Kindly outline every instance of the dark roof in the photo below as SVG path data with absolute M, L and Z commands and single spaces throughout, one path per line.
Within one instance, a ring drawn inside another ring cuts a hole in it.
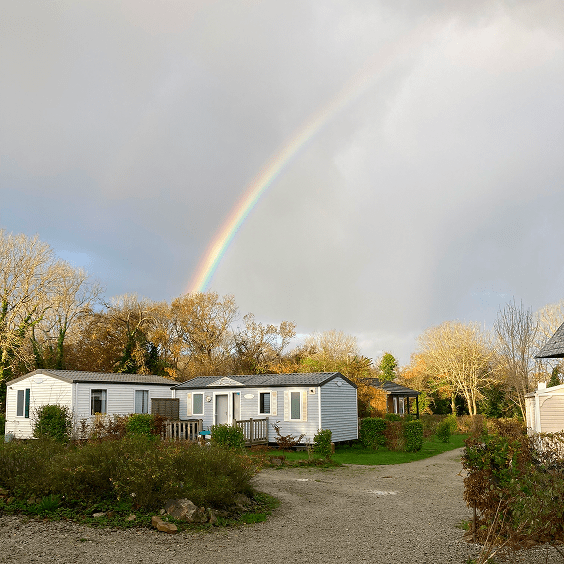
M 370 385 L 374 387 L 380 388 L 392 395 L 396 395 L 406 397 L 415 397 L 421 393 L 419 392 L 404 386 L 388 381 L 381 381 L 376 378 L 366 378 L 365 381 Z
M 535 357 L 536 358 L 564 358 L 564 322 L 556 331 L 552 337 L 548 341 L 541 349 Z
M 82 371 L 38 369 L 25 375 L 10 381 L 6 384 L 10 385 L 34 375 L 43 375 L 50 376 L 71 383 L 86 383 L 86 382 L 141 384 L 166 385 L 171 387 L 176 383 L 174 380 L 155 375 L 126 374 L 120 373 L 102 373 Z
M 218 376 L 198 376 L 174 387 L 178 389 L 215 388 L 242 386 L 240 387 L 276 387 L 299 386 L 321 386 L 338 376 L 342 378 L 354 387 L 356 387 L 356 385 L 338 372 L 322 372 L 318 373 L 267 374 L 263 375 L 240 375 Z

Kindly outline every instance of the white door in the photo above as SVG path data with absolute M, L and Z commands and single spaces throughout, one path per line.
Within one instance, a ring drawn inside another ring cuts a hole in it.
M 216 394 L 215 397 L 215 425 L 225 424 L 229 424 L 228 410 L 229 405 L 228 398 L 228 394 Z

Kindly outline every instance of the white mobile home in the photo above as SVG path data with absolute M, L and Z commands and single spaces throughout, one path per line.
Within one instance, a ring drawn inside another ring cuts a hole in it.
M 33 416 L 36 410 L 44 405 L 55 404 L 68 407 L 72 412 L 76 422 L 83 419 L 88 420 L 98 413 L 111 416 L 135 413 L 149 413 L 151 409 L 151 398 L 172 398 L 171 388 L 176 381 L 154 375 L 122 374 L 58 370 L 47 370 L 39 369 L 8 382 L 6 402 L 6 434 L 11 434 L 17 438 L 30 438 L 33 434 Z
M 564 431 L 564 385 L 559 385 L 547 388 L 545 383 L 538 383 L 538 389 L 534 392 L 525 395 L 526 409 L 526 421 L 529 432 L 538 433 L 552 433 Z
M 278 374 L 256 375 L 209 376 L 197 377 L 174 387 L 173 396 L 179 399 L 180 419 L 202 419 L 204 428 L 208 428 L 215 424 L 232 424 L 236 421 L 268 418 L 268 442 L 275 443 L 276 435 L 273 425 L 278 423 L 281 435 L 305 435 L 303 442 L 311 442 L 319 429 L 331 429 L 333 442 L 353 440 L 358 438 L 357 390 L 355 384 L 339 373 Z

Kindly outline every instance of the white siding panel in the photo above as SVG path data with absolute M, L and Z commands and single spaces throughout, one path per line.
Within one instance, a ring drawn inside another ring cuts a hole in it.
M 44 405 L 55 404 L 72 408 L 72 385 L 68 383 L 46 375 L 36 374 L 12 385 L 8 384 L 6 407 L 6 433 L 13 433 L 16 438 L 31 438 L 33 434 L 33 425 L 34 415 L 37 409 Z M 17 417 L 17 390 L 30 389 L 30 395 L 29 418 Z
M 354 440 L 358 438 L 358 419 L 356 389 L 343 379 L 338 376 L 321 387 L 321 424 L 323 429 L 330 429 L 332 432 L 332 438 L 333 442 L 337 442 L 350 440 Z
M 172 398 L 172 391 L 169 387 L 157 385 L 111 383 L 97 382 L 95 383 L 79 383 L 75 384 L 77 401 L 76 410 L 76 416 L 78 420 L 91 418 L 91 391 L 101 389 L 107 391 L 107 402 L 106 407 L 108 416 L 133 414 L 135 411 L 135 390 L 145 390 L 149 391 L 149 408 L 151 403 L 152 398 Z
M 541 429 L 543 433 L 547 433 L 558 432 L 564 430 L 564 396 L 561 394 L 554 394 L 546 399 L 540 395 Z

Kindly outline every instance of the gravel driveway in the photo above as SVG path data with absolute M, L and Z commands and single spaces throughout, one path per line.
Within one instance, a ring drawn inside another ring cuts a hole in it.
M 51 523 L 8 516 L 0 517 L 0 563 L 73 563 L 82 564 L 171 563 L 280 564 L 301 563 L 343 563 L 408 564 L 413 563 L 464 564 L 468 557 L 476 557 L 479 548 L 462 541 L 462 531 L 455 526 L 472 515 L 462 500 L 463 486 L 460 459 L 462 448 L 424 460 L 395 466 L 348 466 L 331 470 L 309 469 L 266 469 L 255 478 L 256 487 L 279 498 L 282 502 L 267 522 L 230 529 L 216 529 L 210 532 L 169 535 L 148 530 L 100 530 L 63 522 Z M 547 561 L 545 549 L 520 555 L 519 562 L 563 562 L 550 552 Z

